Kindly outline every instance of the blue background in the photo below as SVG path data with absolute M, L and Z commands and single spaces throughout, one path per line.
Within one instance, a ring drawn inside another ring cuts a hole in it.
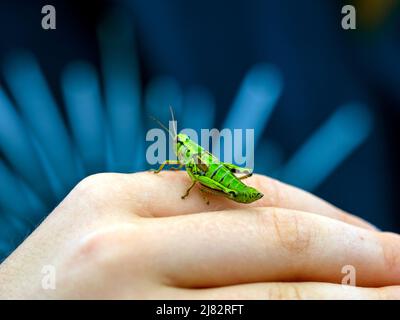
M 79 180 L 90 174 L 107 171 L 132 172 L 147 169 L 145 158 L 145 132 L 153 126 L 146 115 L 153 114 L 165 123 L 169 119 L 168 106 L 174 106 L 181 127 L 198 128 L 254 128 L 256 139 L 255 171 L 273 176 L 310 191 L 343 209 L 363 217 L 385 230 L 400 231 L 399 204 L 399 169 L 400 61 L 400 14 L 398 1 L 351 1 L 357 7 L 357 30 L 343 30 L 341 8 L 349 2 L 304 0 L 300 1 L 210 1 L 159 0 L 103 1 L 83 4 L 78 1 L 51 1 L 56 9 L 57 30 L 41 29 L 41 7 L 47 3 L 40 1 L 4 1 L 0 5 L 0 257 L 5 258 L 64 197 Z

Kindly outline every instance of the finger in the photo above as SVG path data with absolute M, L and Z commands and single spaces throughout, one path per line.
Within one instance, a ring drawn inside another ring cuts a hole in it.
M 253 209 L 215 212 L 165 218 L 146 220 L 143 226 L 147 241 L 151 242 L 150 259 L 157 260 L 156 271 L 176 286 L 189 287 L 204 287 L 229 285 L 241 283 L 275 281 L 315 281 L 340 283 L 349 267 L 356 278 L 356 284 L 363 286 L 382 286 L 400 283 L 400 235 L 370 231 L 319 215 L 277 208 L 251 208 Z
M 111 198 L 114 204 L 143 216 L 153 216 L 157 217 L 181 215 L 206 211 L 217 211 L 227 209 L 258 207 L 280 207 L 288 209 L 311 212 L 323 215 L 368 229 L 376 229 L 362 219 L 353 216 L 342 211 L 322 200 L 306 192 L 273 179 L 258 175 L 247 179 L 246 183 L 259 189 L 265 196 L 252 204 L 240 204 L 220 196 L 207 195 L 210 201 L 209 206 L 204 199 L 204 195 L 197 188 L 193 188 L 188 197 L 182 201 L 181 197 L 191 185 L 191 181 L 185 172 L 161 172 L 157 174 L 150 172 L 142 172 L 133 174 L 103 174 L 92 176 L 85 185 L 89 185 L 89 189 L 97 190 L 97 198 L 107 203 Z
M 361 227 L 373 230 L 377 230 L 377 228 L 365 220 L 346 212 L 306 191 L 265 176 L 260 175 L 256 175 L 248 179 L 249 183 L 257 188 L 259 187 L 265 195 L 258 204 L 254 203 L 258 206 L 273 207 L 277 207 L 319 214 L 348 223 Z
M 215 211 L 232 208 L 265 207 L 277 207 L 315 213 L 323 215 L 355 225 L 365 228 L 377 230 L 376 228 L 364 220 L 344 212 L 341 210 L 307 192 L 267 177 L 259 175 L 254 175 L 246 180 L 246 184 L 254 187 L 261 191 L 264 195 L 260 200 L 250 204 L 244 204 L 238 203 L 220 196 L 208 195 L 210 202 L 209 206 L 205 201 L 202 194 L 196 189 L 185 199 L 186 203 L 173 198 L 174 195 L 184 194 L 190 183 L 190 179 L 187 177 L 185 172 L 181 172 L 177 175 L 170 172 L 163 172 L 162 176 L 156 177 L 158 182 L 158 186 L 161 190 L 156 203 L 153 203 L 153 215 L 158 216 L 165 216 L 176 215 L 206 211 Z M 160 200 L 159 196 L 163 197 Z
M 346 285 L 326 283 L 310 282 L 300 282 L 284 283 L 263 283 L 245 284 L 215 288 L 197 289 L 183 289 L 179 288 L 169 294 L 176 299 L 216 300 L 245 300 L 249 299 L 254 300 L 311 300 L 313 299 L 324 300 L 395 300 L 400 299 L 400 286 L 392 286 L 377 288 L 365 288 Z

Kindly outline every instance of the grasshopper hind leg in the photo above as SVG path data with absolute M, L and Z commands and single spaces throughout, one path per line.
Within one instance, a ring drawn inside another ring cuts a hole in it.
M 242 176 L 238 177 L 238 179 L 243 180 L 252 176 L 252 170 L 249 168 L 244 168 L 237 166 L 233 164 L 228 163 L 224 163 L 224 166 L 228 168 L 232 173 L 237 174 L 242 174 Z
M 239 180 L 243 180 L 248 178 L 252 176 L 254 174 L 252 173 L 248 173 L 242 176 L 238 177 Z

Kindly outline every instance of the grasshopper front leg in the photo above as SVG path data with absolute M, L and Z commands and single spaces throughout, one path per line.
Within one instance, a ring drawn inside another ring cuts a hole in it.
M 176 167 L 172 167 L 168 170 L 176 171 L 181 170 L 184 165 L 185 164 L 180 164 Z
M 197 181 L 195 180 L 194 179 L 191 185 L 187 190 L 185 194 L 182 196 L 181 195 L 181 199 L 184 199 L 189 195 L 190 191 L 195 185 Z
M 190 164 L 188 167 L 187 165 L 187 172 L 192 181 L 192 183 L 188 189 L 187 189 L 185 194 L 182 197 L 181 195 L 181 199 L 185 199 L 189 194 L 191 190 L 194 186 L 198 180 L 197 179 L 193 174 L 190 168 Z
M 160 172 L 165 166 L 166 165 L 179 165 L 178 168 L 171 168 L 171 170 L 177 170 L 182 168 L 184 166 L 177 160 L 167 160 L 163 162 L 157 170 L 154 170 L 155 175 L 156 174 Z

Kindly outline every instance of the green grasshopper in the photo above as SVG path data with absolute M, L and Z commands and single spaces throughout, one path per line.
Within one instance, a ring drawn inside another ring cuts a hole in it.
M 156 121 L 167 131 L 174 141 L 174 151 L 178 160 L 165 160 L 154 173 L 158 173 L 167 165 L 178 165 L 178 167 L 171 167 L 170 170 L 178 170 L 185 166 L 185 168 L 192 181 L 192 183 L 185 193 L 181 198 L 185 199 L 198 181 L 201 187 L 201 191 L 223 196 L 240 203 L 251 203 L 263 197 L 262 193 L 254 188 L 246 185 L 241 181 L 251 176 L 252 174 L 250 169 L 241 167 L 228 163 L 222 162 L 212 154 L 193 141 L 185 134 L 177 133 L 177 129 L 174 125 L 174 134 L 157 119 L 153 118 Z M 172 108 L 170 109 L 173 122 L 175 124 Z M 243 174 L 236 178 L 235 174 Z

